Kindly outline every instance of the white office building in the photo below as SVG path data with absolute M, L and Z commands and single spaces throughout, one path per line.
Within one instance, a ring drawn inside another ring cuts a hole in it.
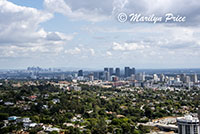
M 199 121 L 197 117 L 193 117 L 190 115 L 188 115 L 184 117 L 179 117 L 177 118 L 178 132 L 180 134 L 200 134 L 200 132 Z

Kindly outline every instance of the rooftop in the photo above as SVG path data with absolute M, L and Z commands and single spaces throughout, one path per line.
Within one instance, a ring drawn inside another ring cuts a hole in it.
M 199 122 L 199 119 L 196 117 L 192 117 L 191 115 L 187 115 L 183 117 L 178 117 L 177 120 L 177 122 Z

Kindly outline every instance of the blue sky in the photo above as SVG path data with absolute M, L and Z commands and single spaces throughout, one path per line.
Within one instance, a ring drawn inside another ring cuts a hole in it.
M 101 3 L 97 0 L 10 0 L 0 0 L 0 63 L 0 69 L 25 68 L 29 66 L 52 67 L 66 67 L 85 68 L 100 69 L 106 66 L 113 67 L 133 66 L 137 68 L 199 68 L 200 62 L 200 29 L 199 25 L 200 19 L 200 3 L 196 0 L 142 0 L 139 2 L 135 0 L 106 0 Z M 127 22 L 122 23 L 118 21 L 118 15 L 122 12 L 127 14 L 134 13 L 149 17 L 153 14 L 159 17 L 164 17 L 166 13 L 171 13 L 175 16 L 181 16 L 186 17 L 186 22 L 181 22 L 167 23 L 163 22 L 154 24 L 152 22 L 138 23 L 134 22 L 130 23 L 128 18 Z

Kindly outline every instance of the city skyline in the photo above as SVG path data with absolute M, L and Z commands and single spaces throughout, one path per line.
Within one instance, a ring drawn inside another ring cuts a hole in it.
M 105 66 L 117 66 L 122 67 L 126 65 L 138 68 L 199 68 L 200 46 L 199 10 L 200 6 L 198 0 L 186 0 L 182 1 L 178 0 L 158 1 L 153 0 L 137 2 L 129 0 L 110 0 L 100 4 L 96 1 L 89 1 L 85 3 L 79 0 L 75 2 L 71 0 L 36 0 L 32 1 L 22 0 L 18 1 L 14 0 L 0 0 L 0 26 L 1 30 L 0 35 L 0 63 L 0 69 L 21 69 L 30 66 L 39 66 L 44 68 L 51 67 L 59 68 L 60 67 L 87 68 L 102 68 Z M 117 20 L 117 15 L 122 12 L 128 13 L 136 13 L 148 16 L 154 14 L 158 16 L 164 16 L 167 12 L 186 17 L 186 22 L 180 23 L 166 23 L 162 22 L 154 24 L 152 23 L 130 23 L 128 22 L 122 23 Z M 174 6 L 179 4 L 179 7 Z
M 106 67 L 111 68 L 119 68 L 120 70 L 124 70 L 124 68 L 125 66 L 129 67 L 133 67 L 136 68 L 135 66 L 121 65 L 123 66 L 109 66 L 93 67 L 95 68 L 89 67 L 80 67 L 82 66 L 78 67 L 56 67 L 48 66 L 46 67 L 38 66 L 34 65 L 36 66 L 27 66 L 20 68 L 12 67 L 14 68 L 0 68 L 0 71 L 3 70 L 1 71 L 6 70 L 25 70 L 29 67 L 38 67 L 44 69 L 60 69 L 64 71 L 75 71 L 79 70 L 92 71 L 99 71 Z M 139 70 L 188 70 L 192 69 L 191 70 L 195 69 L 196 71 L 196 69 L 199 70 L 200 68 L 200 67 L 193 68 L 187 67 L 173 67 L 175 68 L 169 67 L 165 67 L 161 68 L 157 67 L 153 68 L 147 67 L 148 68 L 140 67 L 142 68 L 137 68 L 138 71 Z

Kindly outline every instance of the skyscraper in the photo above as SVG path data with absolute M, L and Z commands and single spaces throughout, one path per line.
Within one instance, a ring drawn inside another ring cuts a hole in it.
M 105 79 L 106 81 L 110 81 L 110 73 L 109 72 L 105 72 Z
M 197 74 L 193 74 L 191 77 L 191 81 L 195 83 L 199 82 L 198 81 Z
M 115 71 L 116 76 L 119 77 L 120 77 L 120 68 L 116 68 Z
M 78 76 L 83 76 L 83 70 L 79 70 L 78 72 Z
M 114 69 L 113 68 L 109 68 L 109 72 L 111 76 L 112 75 L 114 74 Z
M 186 81 L 184 82 L 188 83 L 191 82 L 190 77 L 191 76 L 186 76 Z
M 153 74 L 153 78 L 154 82 L 157 82 L 158 80 L 158 75 L 157 74 Z
M 104 72 L 99 72 L 99 79 L 102 80 L 104 79 Z
M 145 73 L 137 73 L 139 74 L 135 75 L 136 76 L 136 80 L 141 81 L 145 81 Z M 132 75 L 134 75 L 133 73 Z
M 135 76 L 136 70 L 135 72 L 135 68 L 131 68 L 133 69 L 130 69 L 130 77 L 133 73 Z
M 125 67 L 124 71 L 125 71 L 124 75 L 125 77 L 129 77 L 129 73 L 130 69 L 129 67 Z
M 110 70 L 108 68 L 104 68 L 104 72 L 108 72 Z
M 180 76 L 180 80 L 185 83 L 186 81 L 186 74 L 181 74 Z
M 132 69 L 129 67 L 125 67 L 125 77 L 130 77 L 131 75 L 135 75 L 135 68 L 132 68 Z
M 165 80 L 165 76 L 166 75 L 162 74 L 160 76 L 160 82 L 164 82 Z

